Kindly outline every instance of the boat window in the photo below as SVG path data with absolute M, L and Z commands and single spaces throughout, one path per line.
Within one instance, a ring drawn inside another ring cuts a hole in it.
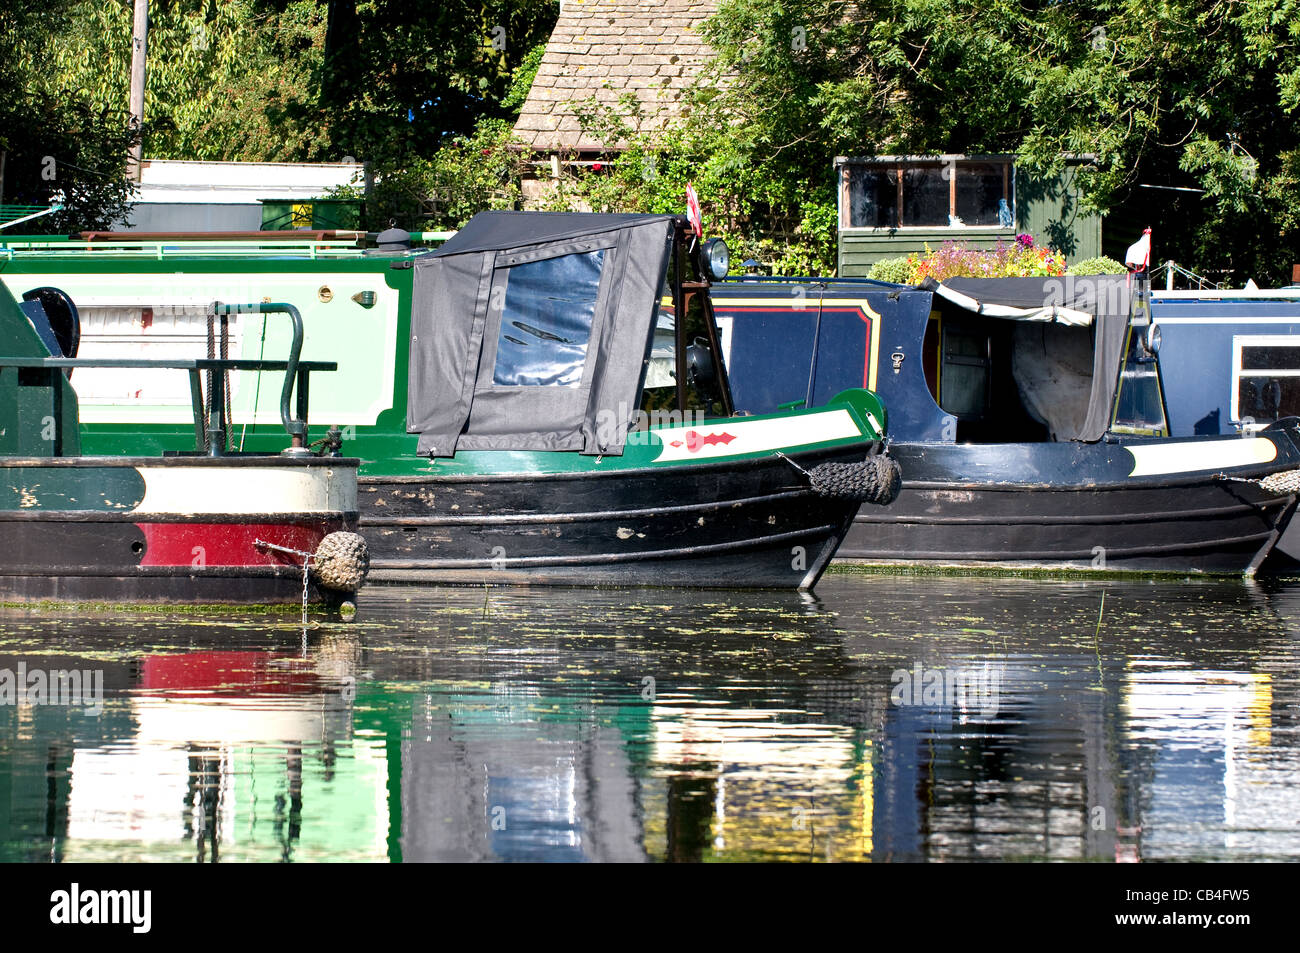
M 1249 428 L 1261 427 L 1287 416 L 1300 415 L 1300 342 L 1291 336 L 1260 335 L 1234 337 L 1234 404 L 1231 418 Z
M 1111 427 L 1111 432 L 1160 436 L 1168 436 L 1168 428 L 1164 405 L 1158 356 L 1147 351 L 1142 342 L 1145 324 L 1138 323 L 1141 317 L 1135 317 L 1128 328 L 1125 346 L 1126 358 L 1118 381 Z M 1139 304 L 1133 308 L 1140 315 Z
M 988 407 L 990 364 L 990 343 L 988 334 L 946 326 L 943 330 L 943 364 L 940 375 L 940 404 L 943 410 L 961 419 L 978 420 L 984 417 Z
M 599 250 L 523 263 L 509 268 L 492 382 L 501 386 L 576 386 L 581 382 L 596 305 L 605 250 Z

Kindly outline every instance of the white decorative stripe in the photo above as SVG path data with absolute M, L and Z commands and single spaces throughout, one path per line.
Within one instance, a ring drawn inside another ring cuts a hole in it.
M 145 497 L 133 513 L 202 515 L 278 513 L 334 513 L 357 510 L 356 484 L 350 469 L 329 467 L 232 467 L 138 467 L 146 483 Z
M 1199 471 L 1219 470 L 1271 462 L 1276 458 L 1277 448 L 1268 438 L 1244 438 L 1240 439 L 1159 443 L 1125 446 L 1134 459 L 1134 465 L 1129 477 L 1160 475 Z
M 940 283 L 934 290 L 937 294 L 966 310 L 992 317 L 1043 322 L 1056 322 L 1069 326 L 1087 326 L 1092 324 L 1094 316 L 1090 313 L 1049 304 L 1037 309 L 1020 308 L 991 303 L 984 303 Z
M 846 409 L 835 409 L 818 413 L 761 420 L 748 420 L 732 418 L 687 425 L 650 429 L 663 443 L 663 449 L 654 462 L 664 462 L 728 457 L 765 451 L 786 450 L 832 441 L 865 436 Z

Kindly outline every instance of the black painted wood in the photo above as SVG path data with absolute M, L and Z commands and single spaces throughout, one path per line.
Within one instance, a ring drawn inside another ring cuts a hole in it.
M 810 588 L 820 575 L 851 520 L 857 505 L 819 497 L 808 488 L 805 476 L 775 457 L 762 460 L 602 474 L 525 475 L 490 478 L 361 478 L 360 485 L 361 530 L 371 550 L 372 581 L 695 586 L 770 588 Z M 798 455 L 800 466 L 861 459 L 861 448 Z
M 904 472 L 904 487 L 890 508 L 863 507 L 837 556 L 844 560 L 907 565 L 974 565 L 1171 572 L 1241 573 L 1262 561 L 1294 513 L 1294 497 L 1266 493 L 1255 480 L 1280 468 L 1300 466 L 1300 455 L 1291 439 L 1278 436 L 1278 460 L 1266 465 L 1211 472 L 1128 478 L 1133 459 L 1119 443 L 1084 444 L 962 445 L 899 444 L 891 448 Z

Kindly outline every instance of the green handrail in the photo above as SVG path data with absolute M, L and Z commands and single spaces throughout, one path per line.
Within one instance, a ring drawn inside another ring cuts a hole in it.
M 225 304 L 214 301 L 212 308 L 216 315 L 251 313 L 269 314 L 282 313 L 289 315 L 293 328 L 293 338 L 281 393 L 280 410 L 283 425 L 291 437 L 291 449 L 306 449 L 307 426 L 304 420 L 293 417 L 290 413 L 290 402 L 299 361 L 304 333 L 301 315 L 297 308 L 286 302 L 273 302 L 246 304 Z M 300 403 L 305 395 L 300 394 Z

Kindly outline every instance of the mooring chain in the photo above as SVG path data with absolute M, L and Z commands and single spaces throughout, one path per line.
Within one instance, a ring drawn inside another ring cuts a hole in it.
M 302 594 L 302 620 L 305 627 L 307 620 L 309 593 L 309 571 L 310 563 L 316 554 L 272 543 L 258 538 L 253 541 L 254 546 L 303 557 L 302 572 L 303 585 Z
M 1216 474 L 1216 478 L 1229 482 L 1253 483 L 1259 486 L 1265 491 L 1275 495 L 1287 495 L 1300 493 L 1300 469 L 1276 472 L 1261 478 L 1232 477 L 1222 473 Z
M 305 626 L 308 605 L 310 574 L 314 565 L 317 584 L 324 593 L 329 593 L 327 600 L 340 598 L 346 600 L 354 599 L 364 582 L 369 570 L 369 553 L 364 538 L 354 532 L 336 531 L 325 535 L 314 553 L 269 542 L 259 538 L 252 542 L 257 549 L 273 551 L 302 558 L 303 582 L 303 618 Z
M 848 501 L 864 502 L 882 505 L 887 504 L 896 497 L 901 487 L 901 473 L 895 460 L 883 454 L 869 456 L 866 460 L 854 463 L 821 463 L 808 470 L 780 451 L 774 451 L 775 456 L 791 466 L 808 480 L 811 489 L 819 496 Z

